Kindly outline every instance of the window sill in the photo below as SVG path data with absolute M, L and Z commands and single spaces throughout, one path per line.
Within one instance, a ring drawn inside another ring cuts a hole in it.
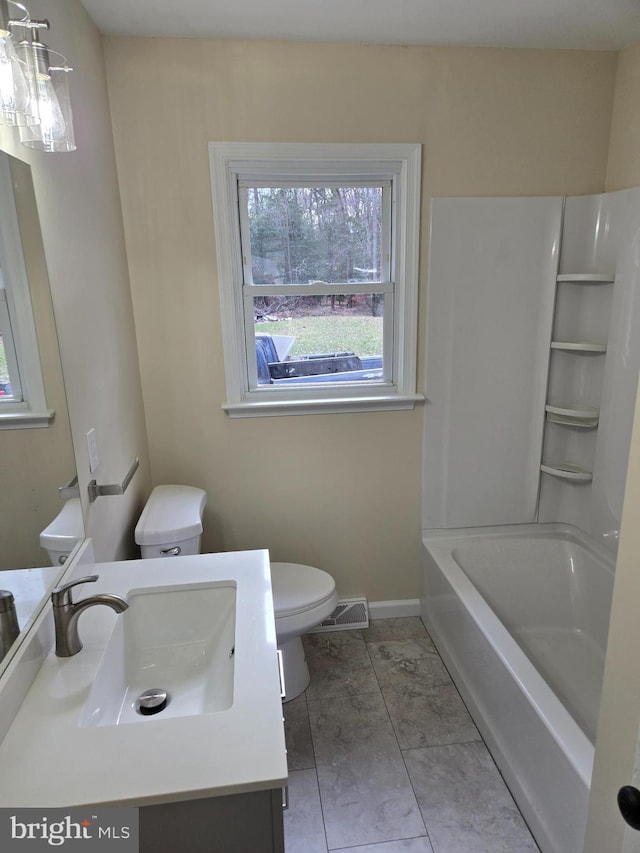
M 419 394 L 411 395 L 393 395 L 364 397 L 293 400 L 283 400 L 226 402 L 222 404 L 222 409 L 232 418 L 240 418 L 274 416 L 364 412 L 409 410 L 414 408 L 416 404 L 424 401 L 424 396 Z
M 44 428 L 48 426 L 53 421 L 55 414 L 55 410 L 46 410 L 41 412 L 22 411 L 6 412 L 0 411 L 0 430 L 9 429 Z

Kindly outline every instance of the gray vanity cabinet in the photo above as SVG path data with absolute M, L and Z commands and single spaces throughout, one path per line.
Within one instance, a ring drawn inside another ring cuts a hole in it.
M 140 853 L 223 853 L 284 853 L 282 789 L 278 788 L 219 797 L 141 807 L 139 811 L 140 831 Z

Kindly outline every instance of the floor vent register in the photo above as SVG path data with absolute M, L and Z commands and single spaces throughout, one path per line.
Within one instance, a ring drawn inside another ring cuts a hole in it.
M 369 628 L 369 621 L 368 606 L 366 598 L 340 599 L 337 606 L 327 619 L 326 619 L 318 626 L 310 630 L 308 633 L 353 629 Z

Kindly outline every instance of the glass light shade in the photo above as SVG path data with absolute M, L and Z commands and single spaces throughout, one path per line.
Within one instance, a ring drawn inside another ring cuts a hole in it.
M 68 75 L 71 71 L 64 57 L 54 51 L 49 51 L 45 48 L 48 61 L 47 73 L 43 73 L 41 62 L 36 65 L 34 71 L 28 72 L 27 77 L 37 99 L 39 120 L 39 124 L 20 127 L 20 140 L 26 147 L 49 152 L 66 152 L 76 150 L 74 131 L 68 84 Z M 30 45 L 31 50 L 36 49 L 34 45 Z
M 9 24 L 13 11 L 17 12 L 17 20 L 28 21 L 28 15 L 21 5 L 10 0 L 0 0 L 0 123 L 16 126 L 35 124 L 39 121 L 37 106 L 33 101 L 25 73 L 26 69 L 24 63 L 17 54 Z

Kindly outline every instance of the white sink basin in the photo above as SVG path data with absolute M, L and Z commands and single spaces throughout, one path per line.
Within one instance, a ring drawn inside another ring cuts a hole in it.
M 236 611 L 236 582 L 231 580 L 130 590 L 126 597 L 130 607 L 117 620 L 80 718 L 80 727 L 112 726 L 134 723 L 151 724 L 155 720 L 218 712 L 230 708 L 233 703 Z M 148 716 L 140 714 L 138 703 L 140 695 L 153 688 L 168 692 L 168 704 L 158 713 Z
M 268 551 L 261 549 L 96 564 L 74 561 L 63 580 L 94 573 L 100 576 L 90 592 L 109 593 L 130 599 L 131 607 L 119 616 L 106 607 L 91 607 L 80 617 L 79 630 L 84 649 L 71 658 L 58 658 L 51 646 L 53 630 L 51 608 L 42 611 L 0 682 L 0 723 L 4 726 L 0 752 L 0 768 L 12 769 L 0 775 L 0 807 L 15 808 L 26 803 L 37 809 L 106 806 L 150 806 L 278 788 L 288 783 Z M 172 696 L 165 710 L 153 716 L 140 716 L 127 694 L 164 686 Z M 167 684 L 159 683 L 160 665 L 171 661 L 174 646 L 199 646 L 195 676 L 187 666 L 166 665 Z M 149 653 L 150 677 L 145 678 L 145 643 Z M 22 690 L 19 709 L 14 701 Z

